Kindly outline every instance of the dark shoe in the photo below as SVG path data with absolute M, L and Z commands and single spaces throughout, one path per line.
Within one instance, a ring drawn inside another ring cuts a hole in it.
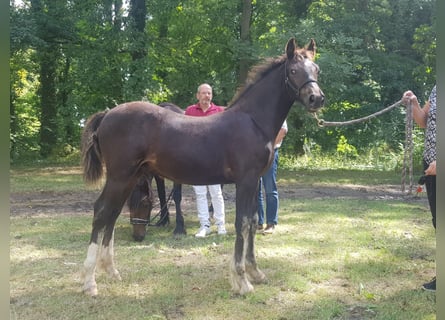
M 436 290 L 436 277 L 434 277 L 431 281 L 422 285 L 422 289 L 426 291 L 431 291 L 435 292 Z
M 275 226 L 274 224 L 267 224 L 266 228 L 264 229 L 263 234 L 272 234 L 274 232 Z
M 263 224 L 260 224 L 257 226 L 257 230 L 263 230 Z

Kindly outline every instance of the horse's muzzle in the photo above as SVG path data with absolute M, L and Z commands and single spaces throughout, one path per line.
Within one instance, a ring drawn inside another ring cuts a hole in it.
M 321 94 L 317 95 L 314 94 L 309 96 L 309 101 L 308 108 L 309 106 L 309 111 L 312 112 L 318 111 L 320 109 L 324 106 L 325 98 L 324 94 L 321 91 Z
M 307 95 L 306 98 L 307 99 L 304 103 L 309 112 L 315 112 L 322 108 L 324 106 L 325 100 L 325 96 L 323 92 L 316 83 L 312 83 L 310 87 L 306 88 L 310 90 Z

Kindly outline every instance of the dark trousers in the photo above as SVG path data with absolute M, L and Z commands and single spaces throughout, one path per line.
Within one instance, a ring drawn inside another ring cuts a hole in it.
M 433 176 L 426 176 L 425 183 L 426 190 L 431 213 L 432 215 L 432 222 L 435 229 L 436 227 L 436 177 L 435 175 Z M 424 161 L 423 162 L 425 171 L 428 167 L 428 164 Z

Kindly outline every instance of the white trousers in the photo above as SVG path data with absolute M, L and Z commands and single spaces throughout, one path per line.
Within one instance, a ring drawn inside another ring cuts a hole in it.
M 207 197 L 207 188 L 210 194 L 214 212 L 215 224 L 219 226 L 225 225 L 225 212 L 224 201 L 220 184 L 215 185 L 211 185 L 193 186 L 196 195 L 197 203 L 198 218 L 202 227 L 210 227 L 209 207 Z

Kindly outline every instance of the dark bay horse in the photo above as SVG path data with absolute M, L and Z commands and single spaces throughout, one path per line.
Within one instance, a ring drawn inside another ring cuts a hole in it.
M 103 175 L 102 162 L 106 168 L 106 180 L 103 190 L 94 205 L 94 213 L 91 236 L 83 269 L 83 289 L 85 293 L 93 296 L 97 295 L 97 285 L 95 277 L 96 266 L 103 267 L 108 274 L 117 279 L 121 278 L 114 264 L 114 226 L 125 202 L 141 175 L 145 173 L 152 173 L 182 184 L 199 185 L 236 183 L 236 214 L 235 223 L 236 237 L 231 268 L 231 287 L 236 293 L 243 294 L 253 291 L 253 283 L 265 282 L 266 276 L 258 267 L 255 256 L 254 241 L 257 225 L 257 195 L 259 178 L 271 164 L 274 140 L 293 103 L 298 100 L 309 112 L 317 112 L 324 105 L 324 95 L 317 83 L 319 68 L 314 62 L 316 46 L 313 39 L 305 48 L 298 48 L 294 39 L 290 39 L 286 45 L 285 54 L 266 63 L 254 70 L 255 75 L 224 112 L 205 117 L 190 117 L 172 112 L 149 103 L 139 102 L 124 103 L 112 109 L 99 121 L 92 117 L 85 127 L 83 155 L 85 180 L 93 182 Z M 97 127 L 97 134 L 91 135 L 91 126 Z
M 148 224 L 149 225 L 151 217 L 150 216 L 153 206 L 152 182 L 153 178 L 155 179 L 160 206 L 160 214 L 159 221 L 155 224 L 158 226 L 163 226 L 169 223 L 168 201 L 171 195 L 174 201 L 176 210 L 176 225 L 173 233 L 176 235 L 186 235 L 186 230 L 181 207 L 182 193 L 182 185 L 174 182 L 172 191 L 168 199 L 165 190 L 165 179 L 159 175 L 155 175 L 145 172 L 139 179 L 130 196 L 127 201 L 130 212 L 130 221 L 133 230 L 132 234 L 135 241 L 142 241 L 145 237 Z M 184 110 L 172 103 L 165 102 L 158 104 L 163 108 L 180 114 L 184 114 Z M 97 128 L 92 129 L 97 131 Z

